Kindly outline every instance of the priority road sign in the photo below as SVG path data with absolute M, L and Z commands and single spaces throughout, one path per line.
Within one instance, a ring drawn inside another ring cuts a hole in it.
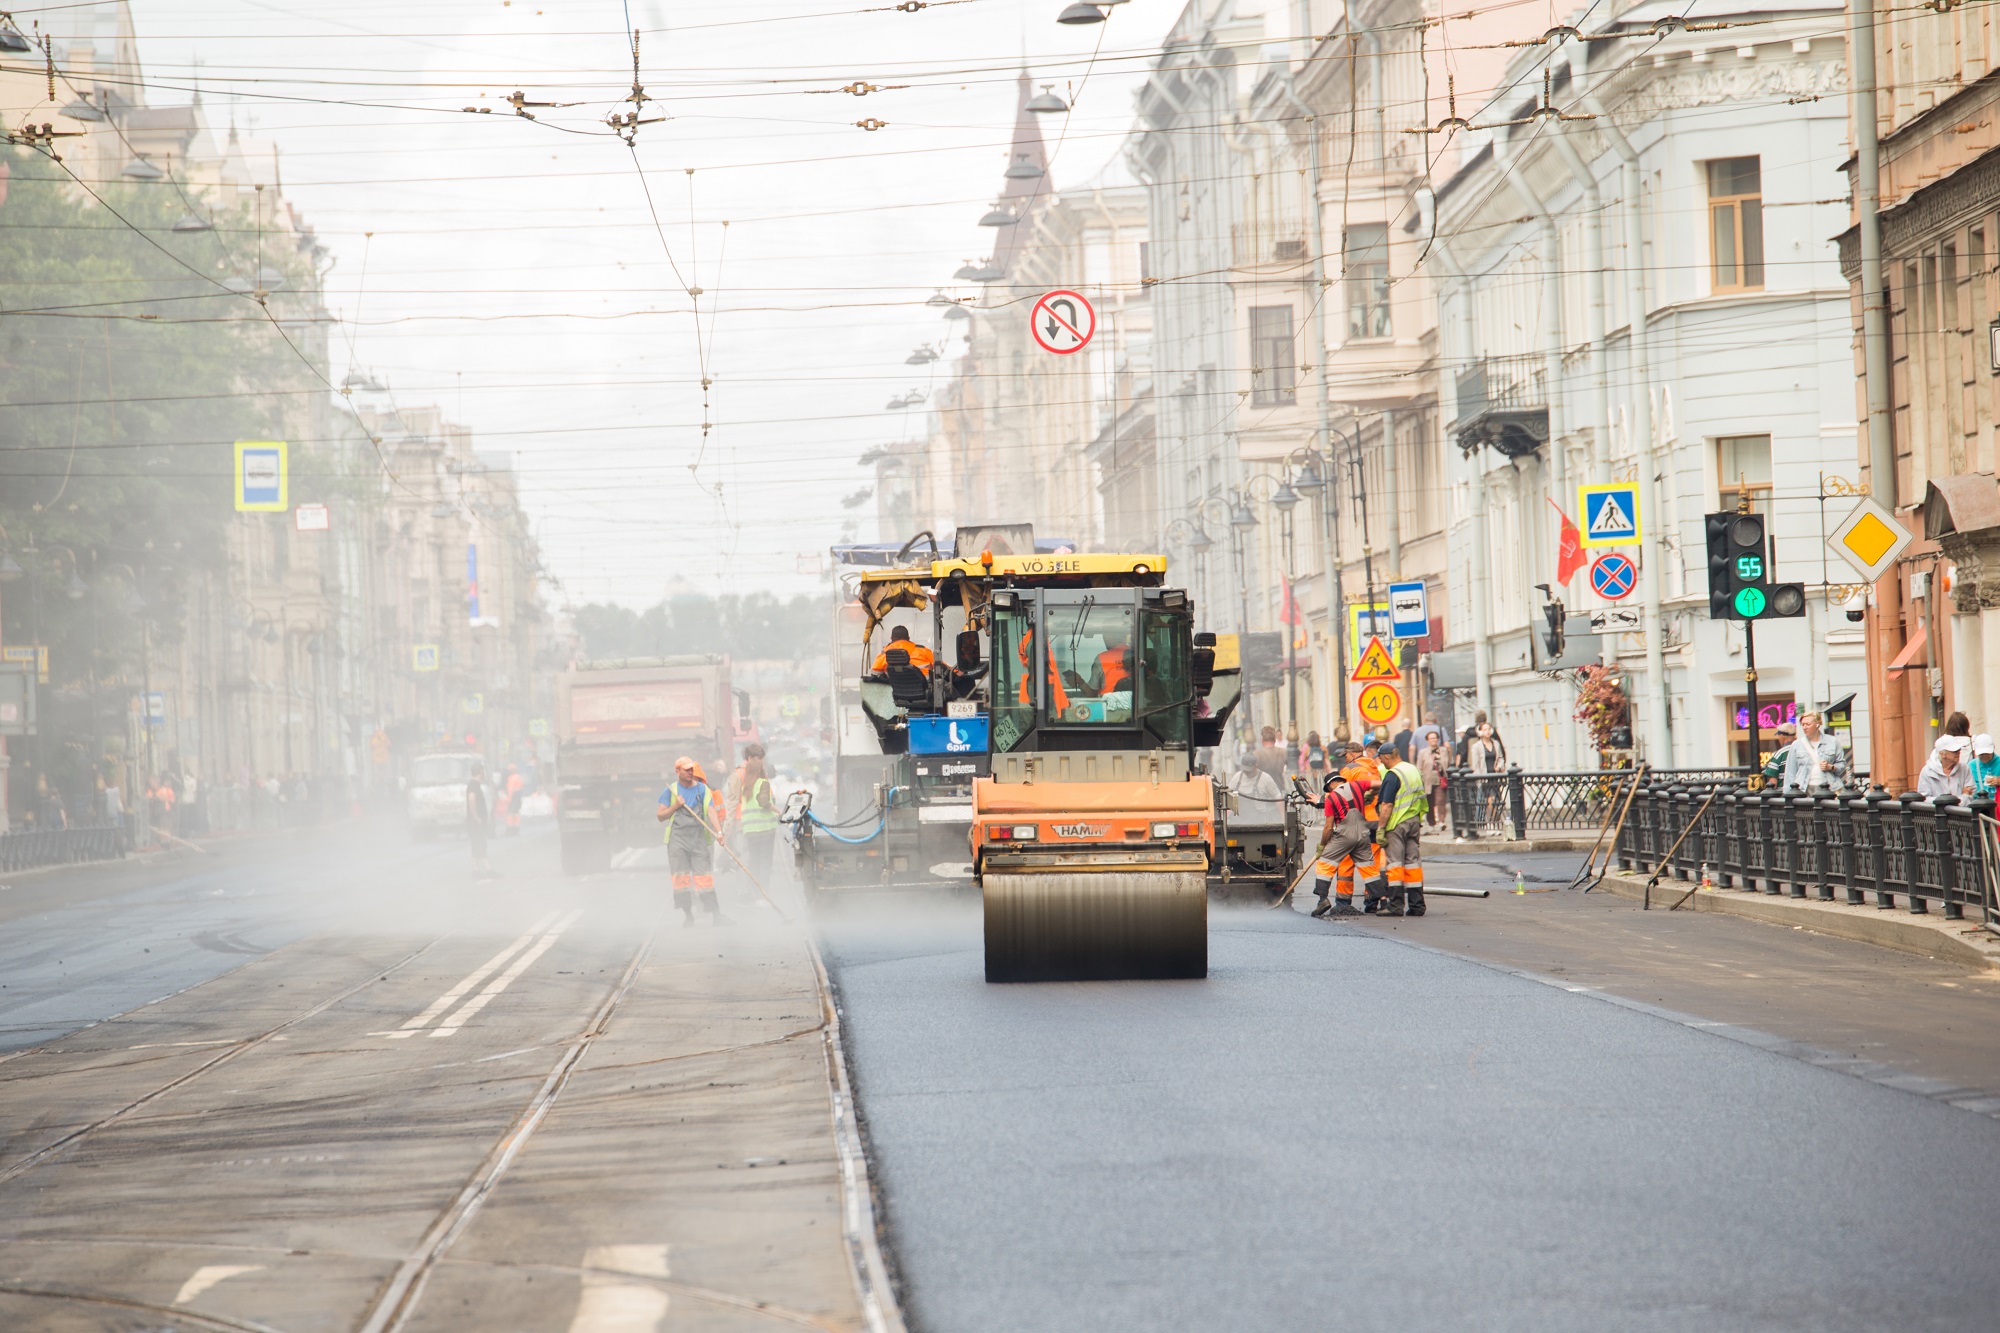
M 1873 583 L 1885 573 L 1914 538 L 1898 521 L 1892 512 L 1870 497 L 1863 497 L 1854 509 L 1835 529 L 1827 543 L 1828 547 L 1856 570 L 1866 582 Z
M 1590 580 L 1593 591 L 1607 600 L 1618 601 L 1629 595 L 1636 585 L 1637 574 L 1636 567 L 1631 559 L 1621 553 L 1612 552 L 1599 557 L 1591 564 Z
M 1371 724 L 1383 724 L 1396 717 L 1401 710 L 1402 700 L 1400 692 L 1393 686 L 1386 683 L 1376 682 L 1367 685 L 1360 691 L 1357 700 L 1357 709 L 1364 720 Z
M 1059 289 L 1043 295 L 1032 308 L 1030 318 L 1032 336 L 1044 350 L 1060 355 L 1072 354 L 1083 349 L 1094 335 L 1096 320 L 1095 312 L 1089 301 L 1077 292 Z
M 1353 683 L 1361 683 L 1401 681 L 1401 672 L 1394 659 L 1378 637 L 1371 636 L 1367 641 L 1357 665 L 1349 677 Z
M 284 511 L 287 507 L 287 443 L 279 441 L 236 441 L 235 446 L 235 509 L 243 512 Z
M 1392 638 L 1401 639 L 1425 638 L 1429 632 L 1426 585 L 1420 581 L 1391 583 L 1389 590 Z
M 1643 540 L 1643 529 L 1636 482 L 1582 485 L 1578 487 L 1579 513 L 1583 520 L 1582 543 L 1585 547 L 1630 544 Z

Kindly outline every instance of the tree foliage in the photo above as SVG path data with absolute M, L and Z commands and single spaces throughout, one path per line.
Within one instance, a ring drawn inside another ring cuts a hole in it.
M 738 659 L 801 661 L 828 652 L 832 605 L 826 595 L 799 594 L 784 602 L 770 593 L 728 594 L 717 597 L 678 595 L 643 611 L 605 603 L 590 603 L 574 610 L 574 622 L 582 641 L 582 655 L 588 659 L 665 656 L 685 653 L 722 652 Z
M 60 166 L 31 151 L 2 149 L 10 171 L 0 221 L 0 519 L 7 549 L 29 576 L 9 590 L 6 638 L 51 644 L 52 684 L 82 680 L 94 660 L 100 679 L 133 661 L 140 615 L 151 620 L 156 639 L 175 635 L 189 575 L 222 567 L 232 507 L 233 443 L 242 438 L 282 439 L 312 395 L 327 392 L 259 306 L 238 290 L 256 285 L 311 290 L 311 260 L 286 238 L 250 235 L 249 221 L 224 212 L 209 231 L 174 232 L 196 196 L 169 181 L 82 188 Z M 311 470 L 312 440 L 294 444 L 293 471 Z

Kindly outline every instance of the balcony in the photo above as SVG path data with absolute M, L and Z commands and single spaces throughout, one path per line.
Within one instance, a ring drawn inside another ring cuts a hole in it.
M 1233 264 L 1237 269 L 1281 265 L 1302 269 L 1310 263 L 1311 253 L 1301 228 L 1286 226 L 1232 224 L 1231 232 Z
M 1453 429 L 1461 451 L 1469 455 L 1486 446 L 1511 459 L 1538 453 L 1549 437 L 1548 398 L 1543 358 L 1536 354 L 1482 358 L 1463 371 L 1456 378 L 1457 416 Z

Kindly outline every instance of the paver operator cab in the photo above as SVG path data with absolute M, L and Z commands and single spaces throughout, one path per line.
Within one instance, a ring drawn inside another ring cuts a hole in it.
M 1165 557 L 1145 554 L 982 556 L 872 572 L 861 578 L 865 660 L 883 667 L 862 677 L 862 706 L 888 754 L 929 755 L 969 766 L 969 853 L 984 902 L 986 975 L 989 981 L 1071 978 L 1200 977 L 1207 973 L 1207 877 L 1215 859 L 1214 796 L 1209 776 L 1196 771 L 1195 750 L 1216 744 L 1238 696 L 1238 672 L 1216 671 L 1212 637 L 1193 634 L 1193 607 L 1184 590 L 1165 587 Z M 926 668 L 879 628 L 897 611 L 928 613 L 933 662 Z

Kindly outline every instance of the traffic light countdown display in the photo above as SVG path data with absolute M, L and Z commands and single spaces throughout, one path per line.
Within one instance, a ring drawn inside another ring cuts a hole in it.
M 1803 617 L 1805 610 L 1804 583 L 1773 583 L 1763 516 L 1753 513 L 1725 512 L 1706 515 L 1705 524 L 1708 559 L 1708 582 L 1711 619 L 1751 622 L 1770 619 Z

